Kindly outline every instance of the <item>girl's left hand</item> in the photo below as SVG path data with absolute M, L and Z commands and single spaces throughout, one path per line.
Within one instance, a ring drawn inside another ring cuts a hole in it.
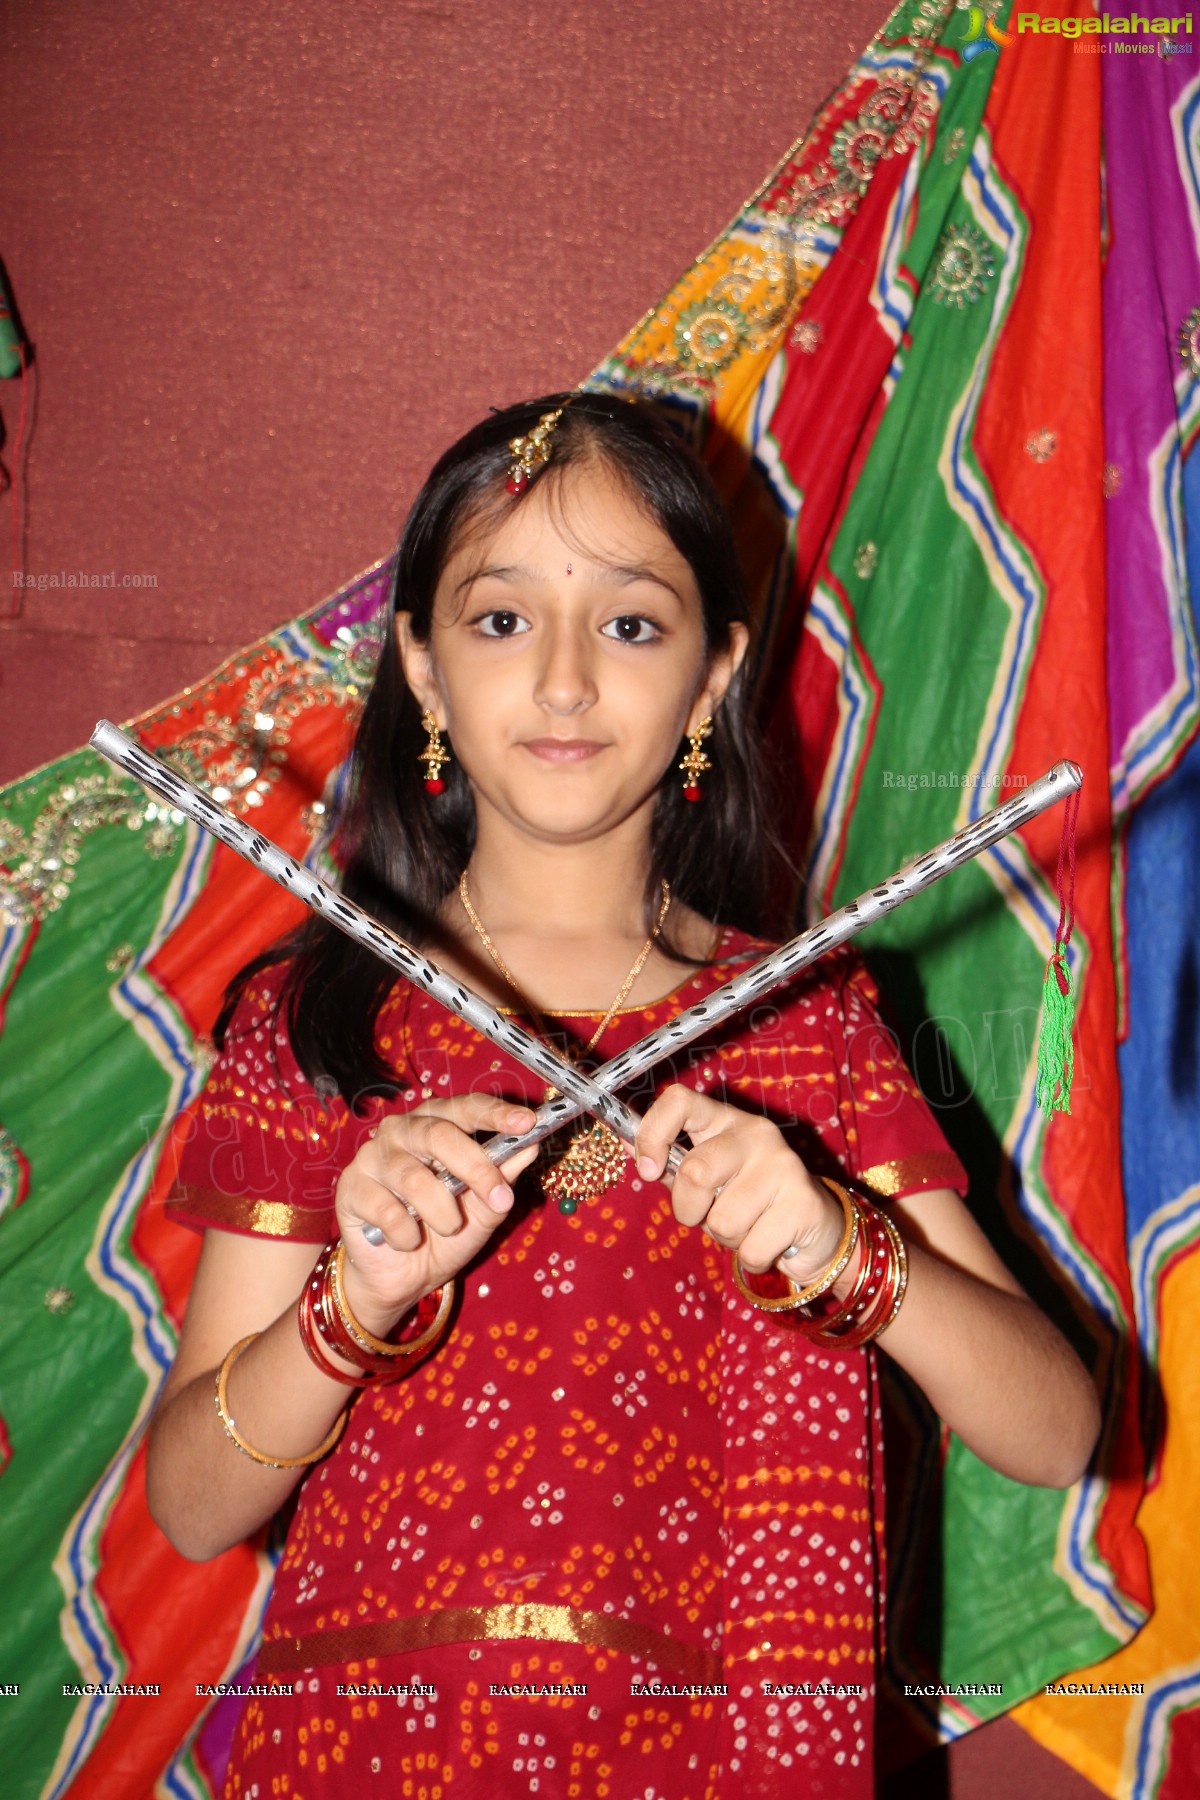
M 686 1225 L 702 1225 L 715 1242 L 737 1254 L 748 1273 L 763 1273 L 792 1245 L 799 1251 L 778 1266 L 801 1286 L 819 1277 L 835 1258 L 845 1219 L 838 1201 L 808 1170 L 771 1121 L 716 1101 L 682 1084 L 671 1084 L 648 1109 L 637 1137 L 637 1168 L 644 1180 L 662 1177 L 668 1150 L 680 1131 L 688 1133 L 694 1147 L 687 1152 L 673 1181 L 672 1204 L 676 1218 Z

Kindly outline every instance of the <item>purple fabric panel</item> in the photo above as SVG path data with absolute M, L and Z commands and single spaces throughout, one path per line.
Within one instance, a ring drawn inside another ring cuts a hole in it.
M 351 629 L 370 620 L 377 612 L 386 599 L 390 577 L 390 568 L 386 568 L 367 577 L 310 618 L 311 629 L 323 643 L 331 643 L 341 628 Z
M 220 1792 L 229 1762 L 234 1735 L 245 1701 L 240 1695 L 226 1695 L 214 1701 L 204 1718 L 196 1741 L 196 1758 L 207 1775 L 214 1792 Z M 232 1686 L 245 1686 L 255 1681 L 255 1666 L 252 1658 L 228 1678 Z
M 1103 110 L 1111 245 L 1104 275 L 1104 394 L 1107 459 L 1121 470 L 1120 486 L 1106 508 L 1109 591 L 1108 656 L 1112 758 L 1120 763 L 1131 732 L 1170 687 L 1174 672 L 1162 543 L 1157 529 L 1148 460 L 1177 422 L 1173 381 L 1180 366 L 1175 338 L 1184 319 L 1200 301 L 1200 257 L 1184 184 L 1190 173 L 1180 167 L 1169 112 L 1186 88 L 1197 89 L 1196 57 L 1105 56 L 1103 66 Z

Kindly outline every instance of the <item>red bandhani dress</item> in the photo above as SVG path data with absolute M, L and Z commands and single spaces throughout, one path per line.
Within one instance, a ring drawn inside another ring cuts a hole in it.
M 535 1168 L 518 1181 L 515 1213 L 461 1280 L 455 1320 L 436 1352 L 403 1382 L 361 1392 L 337 1448 L 305 1478 L 264 1623 L 255 1682 L 278 1690 L 248 1699 L 234 1745 L 226 1797 L 437 1796 L 582 1795 L 619 1800 L 712 1800 L 785 1793 L 855 1800 L 871 1796 L 874 1675 L 882 1593 L 879 1412 L 873 1352 L 809 1350 L 786 1316 L 754 1310 L 735 1290 L 726 1253 L 674 1219 L 665 1188 L 639 1180 L 631 1162 L 620 1185 L 566 1217 L 543 1199 Z M 425 996 L 399 984 L 379 1016 L 378 1045 L 398 1074 L 399 1095 L 360 1116 L 320 1098 L 297 1067 L 279 1009 L 277 970 L 246 991 L 209 1084 L 186 1122 L 172 1211 L 185 1224 L 321 1244 L 333 1233 L 333 1182 L 385 1107 L 403 1111 L 431 1097 L 486 1090 L 537 1103 L 540 1082 Z M 842 952 L 648 1076 L 627 1098 L 639 1110 L 671 1079 L 779 1121 L 808 1165 L 885 1197 L 967 1182 L 875 1009 L 876 989 L 859 961 Z M 714 960 L 662 1001 L 618 1013 L 597 1052 L 607 1059 L 713 990 L 766 946 L 726 929 Z M 598 1016 L 555 1016 L 564 1035 L 586 1043 Z

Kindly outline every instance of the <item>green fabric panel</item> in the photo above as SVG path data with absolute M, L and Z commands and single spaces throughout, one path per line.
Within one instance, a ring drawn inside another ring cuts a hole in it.
M 6 1217 L 0 1278 L 0 1406 L 13 1451 L 0 1483 L 5 1523 L 2 1557 L 8 1661 L 21 1680 L 20 1705 L 0 1708 L 0 1758 L 6 1763 L 5 1792 L 22 1797 L 40 1793 L 74 1711 L 60 1684 L 84 1678 L 61 1635 L 46 1629 L 62 1612 L 65 1597 L 53 1567 L 81 1499 L 100 1483 L 147 1398 L 147 1374 L 133 1357 L 130 1319 L 116 1298 L 97 1284 L 87 1266 L 102 1218 L 129 1165 L 158 1128 L 170 1101 L 169 1074 L 109 998 L 119 976 L 105 966 L 115 948 L 150 943 L 185 844 L 178 832 L 173 853 L 148 855 L 145 835 L 122 822 L 99 827 L 80 839 L 69 903 L 45 915 L 8 1006 L 0 1046 L 0 1120 L 31 1165 L 30 1198 Z M 57 1287 L 74 1295 L 66 1311 L 52 1312 L 44 1300 Z M 123 1252 L 137 1208 L 131 1204 L 114 1248 Z M 92 1543 L 104 1516 L 98 1511 L 86 1541 Z M 110 1655 L 117 1650 L 100 1627 Z
M 976 765 L 998 670 L 1013 680 L 1008 729 L 1014 728 L 1044 598 L 1022 546 L 1008 542 L 1032 587 L 1024 652 L 1006 641 L 1012 616 L 973 537 L 948 501 L 937 463 L 976 360 L 1002 322 L 991 318 L 1003 256 L 994 248 L 995 272 L 976 302 L 960 309 L 935 302 L 927 283 L 914 312 L 903 369 L 845 514 L 829 563 L 851 600 L 865 652 L 883 688 L 858 803 L 848 821 L 834 902 L 844 903 L 912 854 L 949 836 L 961 823 L 961 786 L 897 787 L 891 777 L 969 770 Z M 996 1209 L 1000 1161 L 987 1147 L 1003 1142 L 1027 1067 L 1011 1012 L 1029 1006 L 1027 1045 L 1033 1046 L 1042 975 L 1040 952 L 983 869 L 973 862 L 875 925 L 863 942 L 909 1032 L 925 1019 L 915 1061 L 929 1098 L 954 1103 L 938 1115 L 970 1169 L 975 1207 L 1008 1262 L 1071 1327 Z M 916 1644 L 945 1681 L 1005 1682 L 1005 1695 L 972 1697 L 966 1704 L 986 1718 L 1000 1713 L 1063 1669 L 1102 1657 L 1119 1643 L 1053 1571 L 1064 1500 L 1057 1490 L 1023 1487 L 988 1469 L 960 1443 L 952 1441 L 946 1465 L 940 1580 L 917 1613 Z M 945 222 L 923 188 L 917 225 L 904 262 L 923 271 L 941 238 Z M 934 1040 L 939 1027 L 955 1066 L 950 1094 L 943 1092 Z M 932 159 L 933 187 L 951 197 L 958 176 Z M 865 543 L 876 546 L 875 569 L 864 578 L 855 559 Z M 969 446 L 971 418 L 967 415 L 963 459 L 987 493 Z M 960 198 L 949 222 L 974 226 L 974 216 Z M 984 806 L 1010 796 L 989 790 Z

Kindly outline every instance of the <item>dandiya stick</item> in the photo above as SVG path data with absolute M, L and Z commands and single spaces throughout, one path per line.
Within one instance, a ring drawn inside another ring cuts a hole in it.
M 264 835 L 230 813 L 112 723 L 99 721 L 89 740 L 101 754 L 262 871 L 353 940 L 369 950 L 548 1083 L 560 1089 L 568 1104 L 563 1117 L 573 1118 L 586 1111 L 604 1120 L 625 1143 L 633 1146 L 641 1120 L 613 1094 L 606 1092 L 516 1022 L 329 886 Z M 518 1141 L 523 1145 L 550 1135 L 559 1121 L 560 1099 L 541 1109 L 553 1117 Z
M 100 721 L 90 741 L 106 757 L 304 901 L 306 905 L 409 978 L 414 983 L 561 1092 L 537 1111 L 535 1126 L 520 1135 L 497 1134 L 482 1147 L 494 1163 L 540 1141 L 586 1111 L 605 1121 L 626 1144 L 634 1145 L 640 1120 L 612 1092 L 801 972 L 815 960 L 1081 787 L 1083 775 L 1076 763 L 1064 759 L 1013 798 L 902 867 L 886 881 L 864 892 L 606 1063 L 589 1078 L 483 999 L 325 884 L 259 832 L 239 820 L 109 722 Z M 686 1150 L 675 1144 L 668 1163 L 674 1171 Z M 464 1184 L 447 1177 L 453 1192 Z
M 757 962 L 700 1001 L 599 1067 L 590 1078 L 604 1092 L 621 1088 L 661 1060 L 688 1045 L 776 987 L 784 985 L 828 951 L 851 939 L 866 927 L 1083 786 L 1083 770 L 1071 760 L 1061 760 L 1012 800 L 990 811 L 931 850 L 907 862 L 884 883 L 865 892 Z M 486 1154 L 497 1163 L 577 1117 L 580 1109 L 564 1097 L 539 1108 L 536 1125 L 521 1135 L 496 1135 L 483 1145 Z M 674 1145 L 668 1165 L 673 1172 L 681 1156 L 681 1146 Z

